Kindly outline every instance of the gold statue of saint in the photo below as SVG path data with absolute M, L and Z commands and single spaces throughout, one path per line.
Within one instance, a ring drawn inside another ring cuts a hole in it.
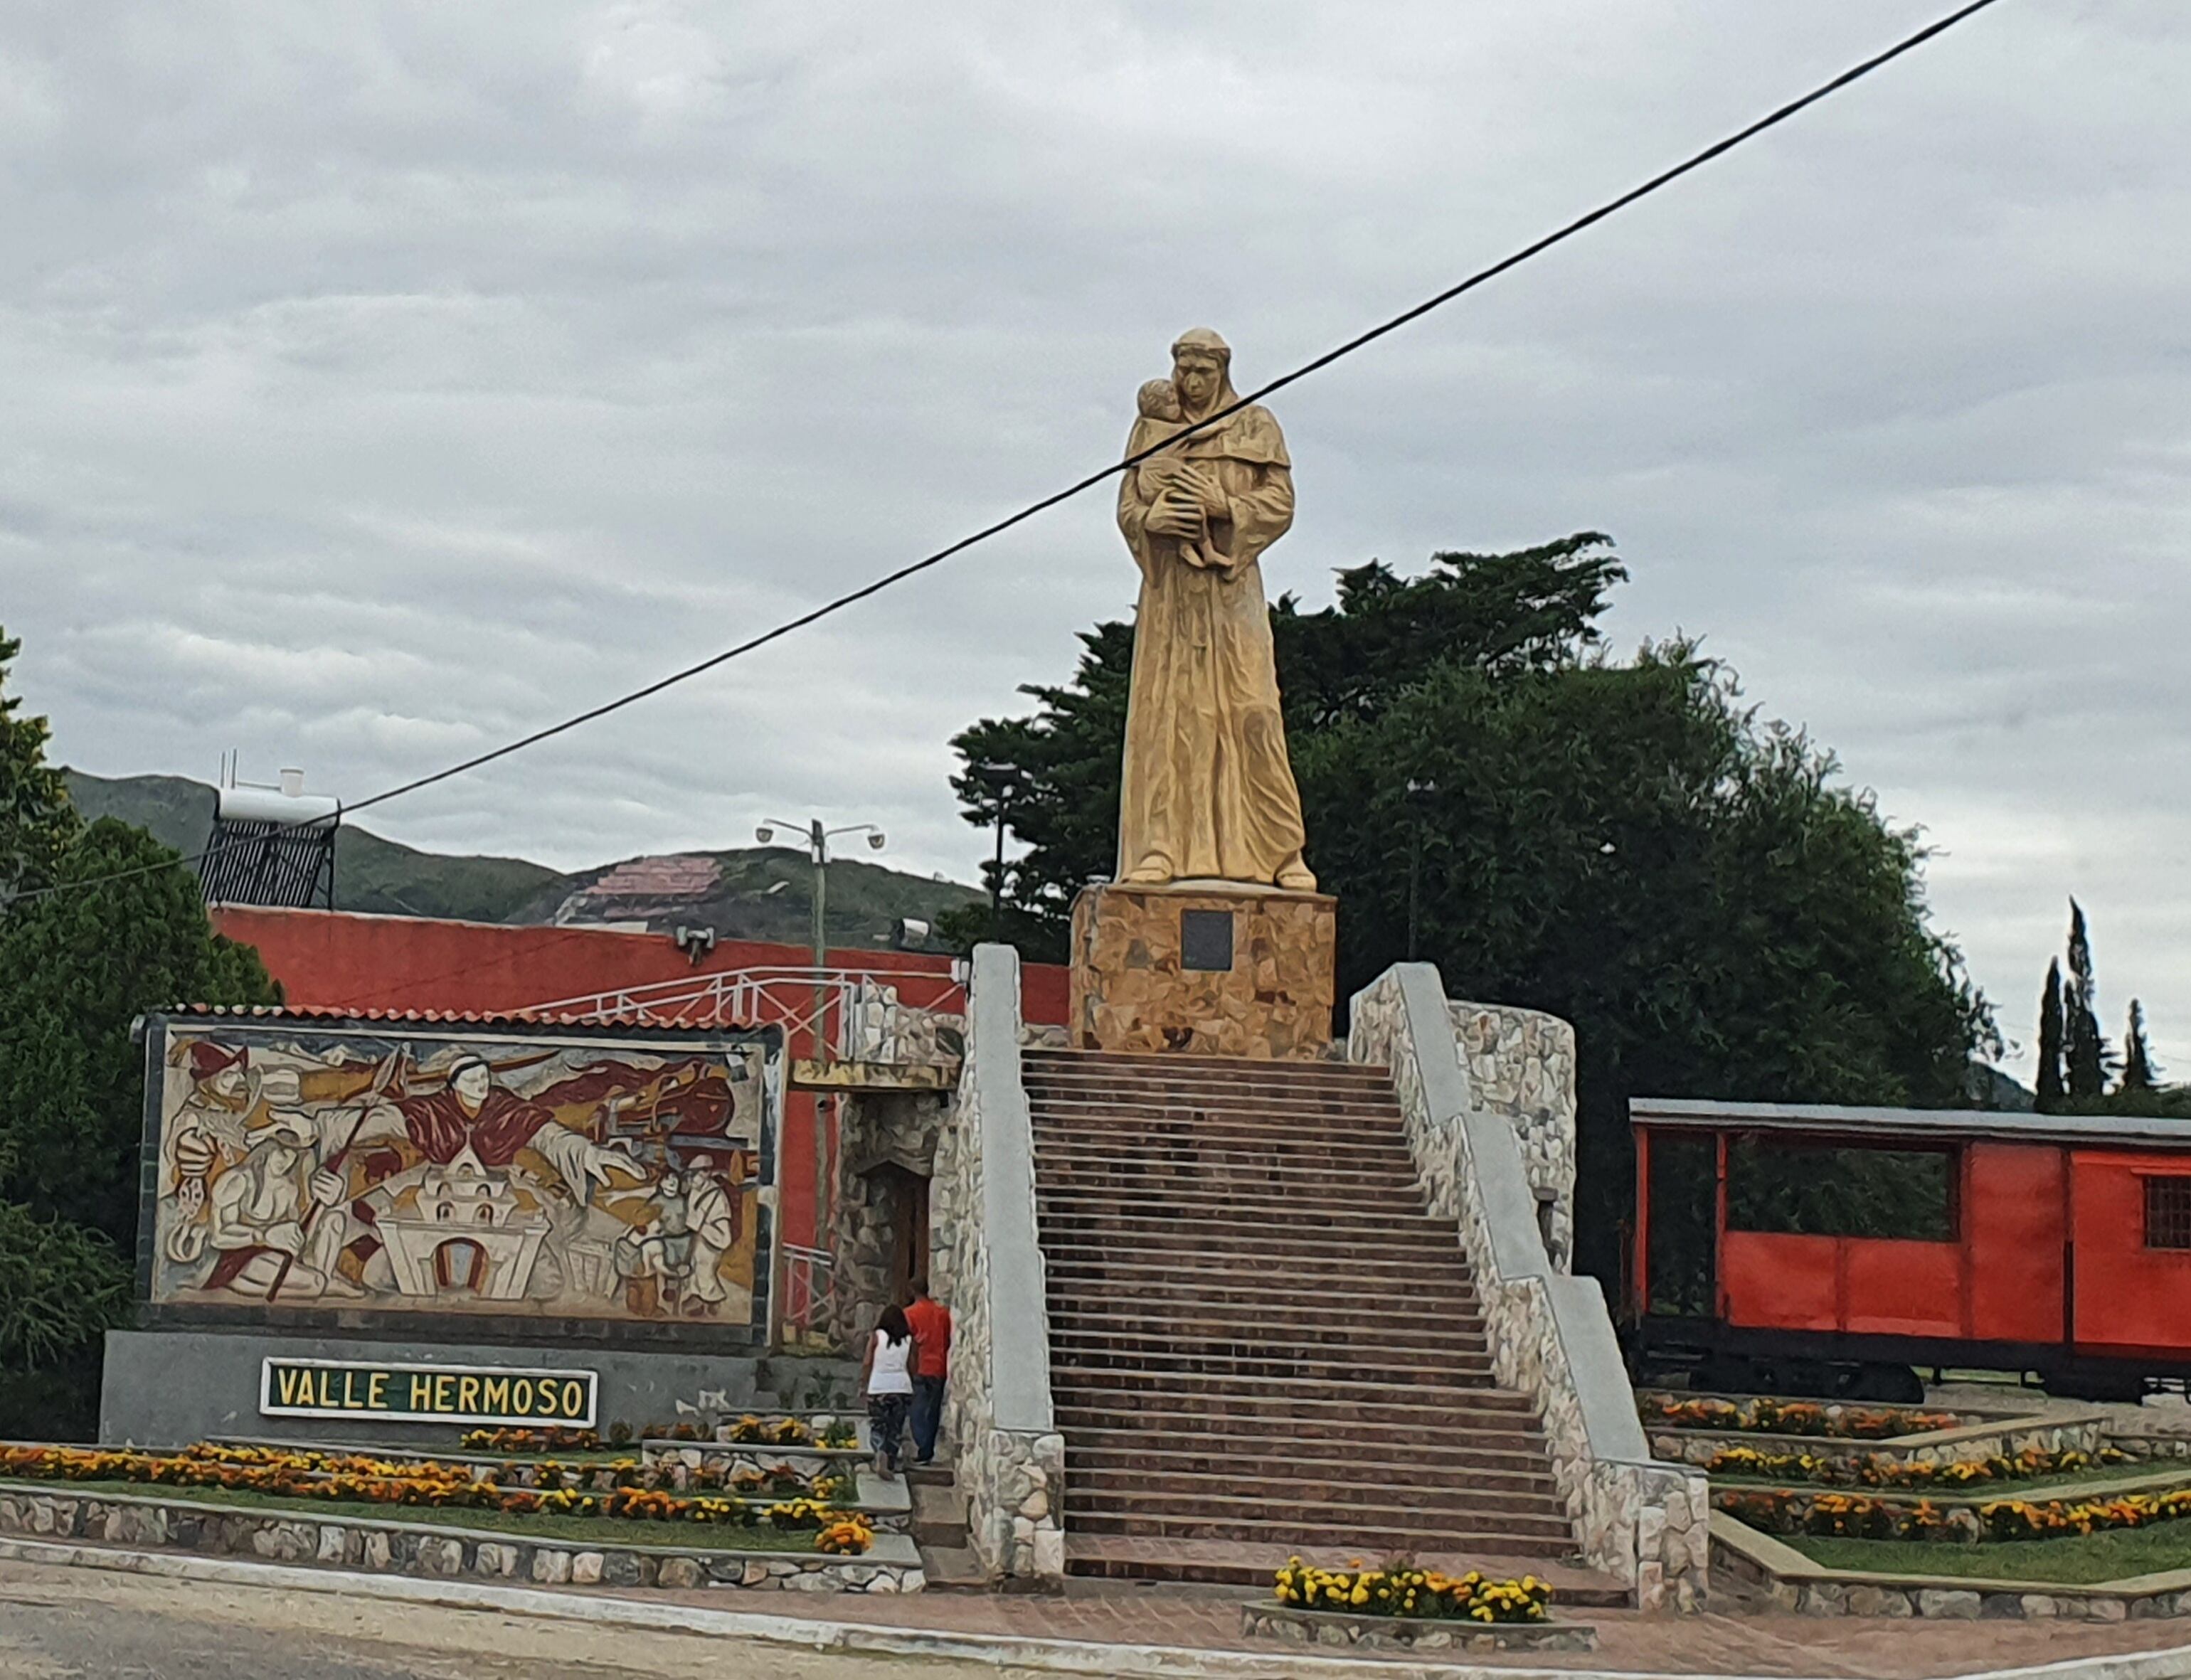
M 1126 471 L 1121 486 L 1118 521 L 1141 572 L 1124 766 L 1118 878 L 1129 885 L 1210 879 L 1312 891 L 1317 882 L 1303 861 L 1304 830 L 1299 794 L 1288 758 L 1259 556 L 1291 526 L 1295 503 L 1289 463 L 1280 427 L 1264 407 L 1252 405 Z M 1135 454 L 1238 401 L 1229 376 L 1230 349 L 1215 332 L 1196 328 L 1173 345 L 1173 377 L 1144 384 L 1127 453 Z

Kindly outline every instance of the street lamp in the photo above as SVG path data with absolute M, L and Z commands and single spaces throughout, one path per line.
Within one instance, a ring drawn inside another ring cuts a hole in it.
M 803 835 L 813 869 L 811 930 L 815 985 L 811 1036 L 817 1062 L 832 1059 L 827 1033 L 827 994 L 826 874 L 831 840 L 843 835 L 864 834 L 868 849 L 879 851 L 887 844 L 885 832 L 874 823 L 856 823 L 828 828 L 817 817 L 802 824 L 771 818 L 755 829 L 755 839 L 765 846 L 774 843 L 778 829 Z M 828 1246 L 828 1222 L 832 1199 L 828 1176 L 830 1161 L 826 1097 L 817 1094 L 815 1099 L 814 1161 L 815 1165 L 817 1246 Z
M 1408 886 L 1406 932 L 1406 957 L 1411 962 L 1417 959 L 1420 869 L 1425 810 L 1429 799 L 1439 791 L 1434 781 L 1409 778 L 1405 788 L 1413 808 Z
M 1001 898 L 1004 874 L 1004 846 L 1012 796 L 1020 790 L 1020 773 L 1016 766 L 984 760 L 969 765 L 970 777 L 987 794 L 994 813 L 995 850 L 990 880 L 990 938 L 995 941 L 1003 941 Z
M 773 844 L 779 829 L 803 834 L 813 868 L 813 881 L 811 899 L 811 941 L 816 978 L 816 1010 L 813 1029 L 818 1060 L 830 1059 L 825 1035 L 826 1015 L 823 977 L 828 963 L 826 925 L 827 870 L 831 840 L 845 834 L 864 834 L 868 849 L 879 851 L 886 846 L 886 835 L 877 824 L 860 823 L 827 828 L 819 818 L 800 824 L 771 818 L 756 829 L 755 838 L 764 846 Z

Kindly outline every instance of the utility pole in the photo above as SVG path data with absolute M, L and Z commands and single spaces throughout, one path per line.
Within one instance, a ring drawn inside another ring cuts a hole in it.
M 827 873 L 829 840 L 843 834 L 864 834 L 869 849 L 879 851 L 887 843 L 883 829 L 870 823 L 828 828 L 817 817 L 801 824 L 771 818 L 755 829 L 756 839 L 764 846 L 773 844 L 778 828 L 804 832 L 812 869 L 811 899 L 811 937 L 813 977 L 813 1010 L 810 1028 L 814 1059 L 825 1063 L 833 1059 L 828 1019 Z M 814 1097 L 815 1247 L 828 1248 L 833 1196 L 829 1096 L 817 1092 Z

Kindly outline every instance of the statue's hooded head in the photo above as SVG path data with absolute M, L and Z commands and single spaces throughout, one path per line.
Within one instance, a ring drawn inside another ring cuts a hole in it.
M 1179 393 L 1183 418 L 1199 419 L 1221 408 L 1228 407 L 1238 400 L 1229 377 L 1231 350 L 1225 340 L 1214 330 L 1198 327 L 1182 333 L 1173 344 L 1174 381 Z

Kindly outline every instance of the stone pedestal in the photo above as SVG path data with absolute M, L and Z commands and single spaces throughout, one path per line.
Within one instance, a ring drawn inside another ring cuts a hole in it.
M 1158 887 L 1107 884 L 1084 889 L 1073 911 L 1069 1038 L 1075 1048 L 1115 1051 L 1230 1056 L 1256 1059 L 1310 1059 L 1326 1054 L 1330 1037 L 1335 984 L 1335 901 L 1329 896 L 1206 881 L 1187 881 Z

